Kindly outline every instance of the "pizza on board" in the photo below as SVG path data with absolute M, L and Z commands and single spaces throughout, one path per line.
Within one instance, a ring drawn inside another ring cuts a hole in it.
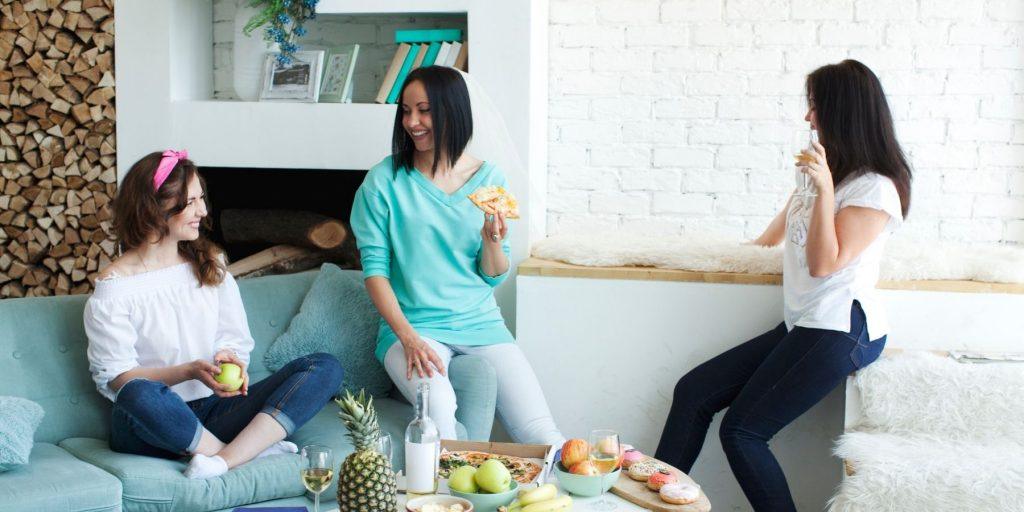
M 526 484 L 532 482 L 542 470 L 541 466 L 526 458 L 475 451 L 451 451 L 445 450 L 441 452 L 439 473 L 441 477 L 447 478 L 454 469 L 466 465 L 478 467 L 488 459 L 495 459 L 501 462 L 510 472 L 514 480 L 522 484 Z

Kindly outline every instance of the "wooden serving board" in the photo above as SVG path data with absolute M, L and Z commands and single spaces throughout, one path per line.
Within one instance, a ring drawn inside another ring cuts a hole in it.
M 612 493 L 634 504 L 656 512 L 707 512 L 711 510 L 711 503 L 702 490 L 699 498 L 696 502 L 685 505 L 676 505 L 667 503 L 661 500 L 658 493 L 647 488 L 645 483 L 634 480 L 627 475 L 627 471 L 623 470 L 618 481 L 611 488 Z M 690 477 L 681 471 L 665 463 L 661 463 L 669 468 L 675 475 L 679 483 L 686 483 L 697 485 Z

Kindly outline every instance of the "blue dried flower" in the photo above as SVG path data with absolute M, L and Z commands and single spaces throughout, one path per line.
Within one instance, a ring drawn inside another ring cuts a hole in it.
M 281 24 L 284 25 L 291 23 L 291 19 L 288 15 L 284 13 L 280 13 L 276 18 L 276 21 Z
M 298 26 L 293 31 L 296 36 L 304 36 L 307 34 L 307 30 L 303 27 L 302 26 Z

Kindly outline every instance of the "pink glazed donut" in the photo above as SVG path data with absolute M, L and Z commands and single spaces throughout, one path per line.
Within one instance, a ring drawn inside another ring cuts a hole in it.
M 625 451 L 622 457 L 622 467 L 627 470 L 633 463 L 641 461 L 646 458 L 642 453 L 634 449 L 630 449 Z
M 659 491 L 663 486 L 677 482 L 677 477 L 668 470 L 660 470 L 649 477 L 646 484 L 648 488 L 654 491 Z

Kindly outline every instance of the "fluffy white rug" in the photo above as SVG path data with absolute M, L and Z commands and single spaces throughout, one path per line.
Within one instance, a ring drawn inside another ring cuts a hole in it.
M 835 454 L 852 463 L 855 473 L 845 478 L 829 507 L 829 512 L 914 512 L 937 511 L 1003 512 L 1024 510 L 1021 493 L 1024 488 L 1024 448 L 1021 444 L 1000 440 L 984 443 L 950 441 L 946 439 L 922 436 L 901 436 L 894 434 L 853 432 L 842 436 Z
M 950 510 L 980 512 L 1024 511 L 1021 492 L 1024 487 L 1024 363 L 963 364 L 928 353 L 895 355 L 879 361 L 857 373 L 854 383 L 862 398 L 862 420 L 856 431 L 847 433 L 838 440 L 835 454 L 849 462 L 855 473 L 846 477 L 830 504 L 829 512 L 928 511 Z
M 1024 363 L 996 363 L 966 364 L 925 351 L 883 358 L 856 374 L 853 383 L 861 397 L 861 418 L 858 430 L 882 431 L 897 434 L 924 434 L 951 440 L 985 440 L 1002 438 L 1024 446 Z
M 556 235 L 536 243 L 531 251 L 534 257 L 561 261 L 577 265 L 603 267 L 614 266 L 644 266 L 710 272 L 731 272 L 761 274 L 780 274 L 782 270 L 782 251 L 780 247 L 765 248 L 748 244 L 741 240 L 713 235 L 665 236 L 645 236 L 613 233 L 600 236 Z M 987 282 L 1024 283 L 1024 247 L 1005 245 L 974 245 L 927 242 L 895 238 L 889 242 L 881 273 L 882 280 L 970 280 Z

